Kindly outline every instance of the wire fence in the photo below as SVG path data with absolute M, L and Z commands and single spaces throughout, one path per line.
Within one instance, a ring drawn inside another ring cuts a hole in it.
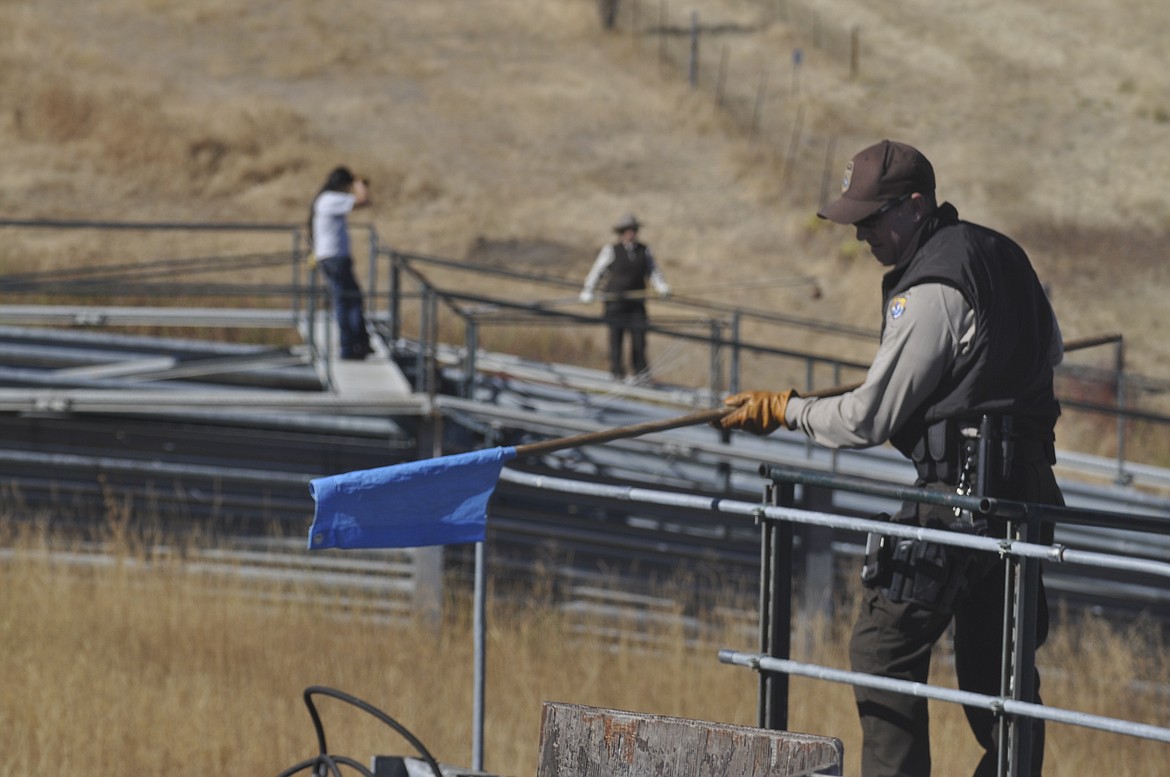
M 818 117 L 809 115 L 803 95 L 806 68 L 812 63 L 819 68 L 838 71 L 855 80 L 863 74 L 864 35 L 859 25 L 846 25 L 827 18 L 818 4 L 801 0 L 758 0 L 735 9 L 709 13 L 701 3 L 680 3 L 675 0 L 600 0 L 603 27 L 628 36 L 639 50 L 656 59 L 660 72 L 686 80 L 695 91 L 710 94 L 716 105 L 780 168 L 781 180 L 820 181 L 820 200 L 824 202 L 840 168 L 836 158 L 839 132 L 822 132 Z

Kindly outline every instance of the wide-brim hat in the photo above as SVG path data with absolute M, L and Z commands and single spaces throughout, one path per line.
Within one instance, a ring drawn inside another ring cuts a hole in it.
M 859 152 L 847 164 L 842 182 L 841 196 L 818 212 L 817 216 L 842 224 L 854 224 L 865 219 L 894 199 L 914 193 L 928 194 L 935 191 L 935 179 L 932 165 L 922 153 L 910 145 L 889 140 L 884 140 Z
M 640 229 L 641 225 L 636 217 L 632 214 L 627 214 L 615 224 L 613 228 L 615 232 L 620 233 L 625 231 L 631 229 L 636 231 Z

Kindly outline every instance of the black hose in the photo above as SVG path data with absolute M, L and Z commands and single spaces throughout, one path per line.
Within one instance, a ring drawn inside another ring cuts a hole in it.
M 436 777 L 443 777 L 442 772 L 436 760 L 419 739 L 402 725 L 385 713 L 372 705 L 356 697 L 333 688 L 322 686 L 308 686 L 304 692 L 304 700 L 313 722 L 317 737 L 320 754 L 312 759 L 308 759 L 280 773 L 277 777 L 286 777 L 310 767 L 316 767 L 318 774 L 324 777 L 325 772 L 319 769 L 325 766 L 328 771 L 340 777 L 337 764 L 341 763 L 360 771 L 366 777 L 373 777 L 372 773 L 359 763 L 349 758 L 329 754 L 323 724 L 312 697 L 316 695 L 329 696 L 361 709 L 384 723 L 397 732 L 410 743 L 427 763 Z

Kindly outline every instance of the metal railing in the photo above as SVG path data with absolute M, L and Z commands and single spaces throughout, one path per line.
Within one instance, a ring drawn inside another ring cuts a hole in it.
M 761 568 L 759 613 L 760 649 L 756 651 L 720 650 L 719 661 L 760 671 L 758 725 L 779 730 L 787 727 L 788 674 L 858 685 L 987 709 L 1000 718 L 1003 730 L 999 739 L 1001 774 L 1025 774 L 1030 752 L 1030 726 L 1020 725 L 1024 718 L 1035 718 L 1161 742 L 1170 742 L 1170 727 L 1033 703 L 1030 682 L 1035 661 L 1035 612 L 1040 562 L 1132 571 L 1170 580 L 1170 564 L 1121 554 L 1083 551 L 1057 544 L 1038 544 L 1027 540 L 1027 526 L 1037 521 L 1120 527 L 1137 532 L 1166 532 L 1165 521 L 1121 513 L 1106 513 L 980 497 L 951 495 L 792 468 L 761 467 L 761 472 L 771 479 L 761 504 L 627 486 L 617 486 L 504 470 L 500 479 L 511 484 L 563 493 L 749 517 L 760 526 Z M 1009 658 L 1000 696 L 970 693 L 922 683 L 907 682 L 791 660 L 792 526 L 798 524 L 859 533 L 873 533 L 948 545 L 1004 557 L 1013 595 L 1005 617 L 1003 655 Z M 799 509 L 777 503 L 791 500 L 791 490 L 796 484 L 826 486 L 890 498 L 941 504 L 1008 521 L 1008 538 L 978 536 Z
M 392 251 L 384 252 L 390 262 L 389 319 L 391 341 L 401 342 L 405 303 L 412 300 L 418 304 L 416 391 L 434 392 L 436 384 L 440 305 L 463 327 L 461 396 L 469 396 L 474 386 L 481 335 L 485 328 L 518 325 L 600 327 L 606 324 L 604 317 L 558 309 L 562 303 L 575 302 L 578 281 Z M 744 320 L 787 326 L 852 338 L 873 338 L 872 333 L 842 325 L 689 299 L 675 295 L 669 302 L 698 315 L 672 318 L 656 317 L 644 325 L 646 331 L 674 342 L 706 349 L 706 384 L 697 388 L 714 404 L 724 391 L 740 391 L 743 359 L 749 356 L 785 359 L 802 364 L 808 389 L 814 387 L 817 375 L 827 370 L 836 381 L 846 372 L 857 373 L 868 365 L 831 355 L 748 342 L 739 335 Z M 501 278 L 544 285 L 574 296 L 543 302 L 522 302 L 440 286 L 419 269 L 422 265 L 468 273 L 473 276 Z
M 137 296 L 172 300 L 183 295 L 201 295 L 221 307 L 225 298 L 252 295 L 285 306 L 315 358 L 325 366 L 325 384 L 333 384 L 328 365 L 334 324 L 325 316 L 325 342 L 317 342 L 321 333 L 305 322 L 314 321 L 325 304 L 324 289 L 308 264 L 302 225 L 283 223 L 166 222 L 0 219 L 0 227 L 38 232 L 134 232 L 142 234 L 180 232 L 245 239 L 249 235 L 285 237 L 285 248 L 260 252 L 207 255 L 182 259 L 167 258 L 134 264 L 123 259 L 115 264 L 76 263 L 64 270 L 10 273 L 0 277 L 0 287 L 38 299 L 64 297 L 98 299 Z M 370 224 L 352 224 L 350 230 L 366 235 L 364 294 L 367 313 L 391 343 L 417 346 L 416 391 L 434 394 L 439 374 L 440 313 L 446 310 L 463 328 L 453 339 L 462 344 L 462 393 L 468 396 L 477 381 L 477 359 L 486 330 L 520 324 L 598 328 L 605 324 L 602 317 L 563 310 L 557 304 L 510 301 L 502 294 L 470 292 L 431 279 L 421 268 L 435 268 L 470 279 L 478 290 L 484 279 L 501 279 L 535 285 L 575 297 L 579 280 L 402 252 L 382 245 L 376 229 Z M 705 357 L 692 350 L 691 363 L 707 362 L 706 376 L 696 388 L 715 402 L 722 392 L 740 390 L 745 364 L 771 360 L 786 366 L 808 390 L 862 376 L 868 364 L 833 353 L 821 353 L 751 341 L 743 333 L 750 327 L 777 327 L 864 344 L 868 350 L 877 339 L 875 331 L 675 295 L 668 304 L 688 314 L 675 320 L 655 316 L 646 330 L 683 347 L 705 349 Z M 1125 372 L 1125 344 L 1120 336 L 1110 336 L 1097 345 L 1114 349 L 1110 365 L 1092 371 L 1111 403 L 1061 396 L 1062 405 L 1082 418 L 1100 417 L 1113 420 L 1114 481 L 1125 486 L 1134 474 L 1127 462 L 1137 425 L 1160 429 L 1170 423 L 1170 416 L 1138 407 L 1139 396 L 1156 397 L 1170 388 Z M 251 267 L 285 265 L 287 284 L 232 282 L 230 273 Z M 418 308 L 417 344 L 407 344 L 401 328 L 410 303 Z M 76 324 L 118 323 L 82 313 Z M 196 279 L 215 273 L 211 282 Z M 122 258 L 123 243 L 115 249 Z
M 313 269 L 303 238 L 303 225 L 283 223 L 198 222 L 168 222 L 0 219 L 0 227 L 38 233 L 76 233 L 133 232 L 142 235 L 179 232 L 241 240 L 272 235 L 286 238 L 288 247 L 271 250 L 129 260 L 125 256 L 126 243 L 119 246 L 119 261 L 70 263 L 58 269 L 0 274 L 0 290 L 34 299 L 108 300 L 149 298 L 167 301 L 148 310 L 136 305 L 139 315 L 131 317 L 122 314 L 131 308 L 85 308 L 81 305 L 61 306 L 56 319 L 43 322 L 77 325 L 135 325 L 215 326 L 215 319 L 188 308 L 185 316 L 175 317 L 174 299 L 197 298 L 212 300 L 211 309 L 225 310 L 225 301 L 236 299 L 258 300 L 280 314 L 267 316 L 249 307 L 248 315 L 236 314 L 222 320 L 220 326 L 298 327 L 313 359 L 323 366 L 323 379 L 327 387 L 334 383 L 329 360 L 335 325 L 329 316 L 320 317 L 324 327 L 321 333 L 314 325 L 320 311 L 327 307 L 327 290 Z M 379 247 L 377 231 L 370 225 L 356 224 L 350 229 L 366 233 L 367 298 L 374 304 L 389 297 L 379 286 Z M 268 269 L 287 271 L 287 284 L 238 279 L 243 271 L 262 271 Z
M 391 341 L 403 342 L 403 324 L 410 304 L 417 304 L 416 391 L 434 391 L 437 381 L 441 309 L 458 322 L 463 332 L 448 333 L 445 339 L 461 343 L 463 381 L 459 394 L 469 397 L 477 377 L 477 357 L 486 329 L 516 325 L 604 327 L 604 317 L 562 309 L 577 299 L 578 280 L 383 249 L 380 254 L 390 263 L 386 307 Z M 668 303 L 693 315 L 682 318 L 652 317 L 645 329 L 657 337 L 706 349 L 705 358 L 693 351 L 692 364 L 703 358 L 707 365 L 705 381 L 694 387 L 715 403 L 722 393 L 741 390 L 745 364 L 776 363 L 785 371 L 802 375 L 803 389 L 812 390 L 861 378 L 869 364 L 832 353 L 778 347 L 750 340 L 742 334 L 749 325 L 837 338 L 872 349 L 878 338 L 874 331 L 833 323 L 672 295 Z M 1124 338 L 1118 333 L 1079 339 L 1080 354 L 1103 348 L 1111 350 L 1108 367 L 1084 369 L 1062 365 L 1057 372 L 1064 376 L 1088 374 L 1116 401 L 1108 404 L 1061 396 L 1062 406 L 1087 418 L 1097 416 L 1113 419 L 1114 468 L 1110 478 L 1119 485 L 1130 485 L 1134 474 L 1128 462 L 1132 427 L 1145 423 L 1160 428 L 1170 425 L 1170 416 L 1137 409 L 1133 404 L 1146 379 L 1126 373 Z M 538 302 L 513 301 L 499 294 L 464 291 L 467 286 L 479 288 L 495 279 L 528 283 L 566 297 Z M 433 268 L 471 279 L 463 283 L 433 281 L 424 268 Z M 1170 387 L 1150 384 L 1143 393 L 1155 397 Z M 790 333 L 780 341 L 793 341 Z

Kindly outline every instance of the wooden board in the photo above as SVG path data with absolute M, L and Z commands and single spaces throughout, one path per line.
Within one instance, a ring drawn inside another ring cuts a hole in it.
M 538 772 L 536 777 L 792 777 L 815 774 L 841 775 L 843 747 L 839 739 L 710 722 L 552 702 L 543 705 Z

